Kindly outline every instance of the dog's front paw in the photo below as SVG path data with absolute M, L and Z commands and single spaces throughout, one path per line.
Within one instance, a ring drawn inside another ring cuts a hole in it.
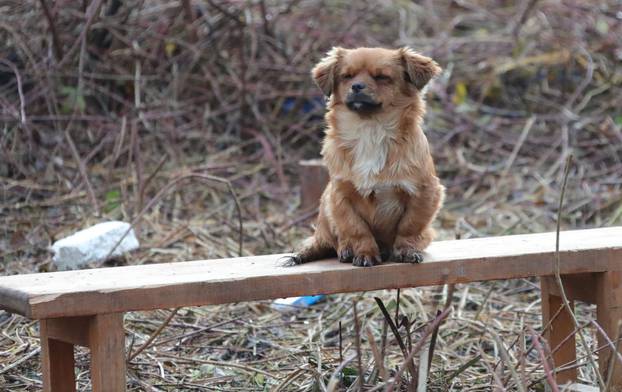
M 339 262 L 344 263 L 349 263 L 353 261 L 354 254 L 352 248 L 349 246 L 343 246 L 345 247 L 341 247 L 338 251 L 338 258 Z
M 414 264 L 423 262 L 423 257 L 422 252 L 413 247 L 398 247 L 393 250 L 392 260 L 399 263 L 412 263 Z
M 382 261 L 380 255 L 358 255 L 353 257 L 352 263 L 354 266 L 365 267 L 372 267 L 372 266 L 380 264 Z
M 340 244 L 338 252 L 339 261 L 346 263 L 351 263 L 355 266 L 370 267 L 381 263 L 382 261 L 380 254 L 380 251 L 373 237 L 368 238 L 360 238 L 355 241 L 344 241 Z

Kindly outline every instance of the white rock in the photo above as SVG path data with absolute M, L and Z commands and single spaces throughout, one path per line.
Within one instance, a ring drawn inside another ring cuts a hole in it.
M 52 245 L 51 250 L 54 252 L 53 261 L 59 270 L 75 269 L 88 263 L 104 260 L 119 240 L 123 237 L 122 241 L 118 245 L 110 255 L 110 257 L 118 256 L 124 253 L 138 248 L 139 244 L 134 232 L 129 223 L 118 221 L 111 221 L 98 224 L 77 232 L 70 236 L 57 241 Z

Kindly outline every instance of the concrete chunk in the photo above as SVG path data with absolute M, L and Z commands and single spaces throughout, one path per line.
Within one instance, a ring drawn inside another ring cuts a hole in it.
M 52 245 L 51 250 L 54 252 L 53 261 L 59 270 L 65 270 L 76 269 L 88 263 L 99 261 L 103 261 L 120 239 L 124 237 L 118 245 L 111 254 L 110 257 L 115 257 L 127 252 L 138 248 L 139 244 L 133 229 L 132 229 L 123 237 L 127 230 L 132 226 L 128 223 L 120 221 L 111 221 L 98 224 L 77 232 L 70 236 L 57 241 Z

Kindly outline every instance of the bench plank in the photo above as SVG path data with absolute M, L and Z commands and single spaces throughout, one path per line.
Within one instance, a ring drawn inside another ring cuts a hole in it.
M 331 259 L 293 267 L 280 266 L 282 255 L 278 255 L 119 267 L 0 277 L 0 307 L 35 319 L 75 316 L 153 309 L 219 304 L 302 295 L 339 293 L 394 288 L 427 286 L 444 284 L 550 275 L 554 273 L 555 232 L 498 237 L 434 242 L 424 254 L 424 263 L 416 265 L 387 263 L 373 268 L 354 267 Z M 560 246 L 562 254 L 561 273 L 566 274 L 622 270 L 622 227 L 607 228 L 561 232 Z

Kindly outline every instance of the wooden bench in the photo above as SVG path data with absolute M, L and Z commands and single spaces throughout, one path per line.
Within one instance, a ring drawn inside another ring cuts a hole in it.
M 557 317 L 552 317 L 560 310 L 561 302 L 557 286 L 551 277 L 555 270 L 555 233 L 536 234 L 434 242 L 425 254 L 425 262 L 417 265 L 387 264 L 371 268 L 362 268 L 327 260 L 294 267 L 281 267 L 278 255 L 121 267 L 0 277 L 0 308 L 40 321 L 44 391 L 75 391 L 73 345 L 89 347 L 91 354 L 91 376 L 93 391 L 124 391 L 126 386 L 125 369 L 123 314 L 129 311 L 229 303 L 303 295 L 338 293 L 530 277 L 541 277 L 543 319 L 545 323 L 554 318 L 547 336 L 553 348 L 573 332 L 574 327 L 564 309 Z M 622 227 L 562 232 L 560 241 L 561 271 L 569 298 L 597 304 L 597 321 L 612 339 L 616 339 L 622 307 Z M 575 343 L 572 337 L 553 355 L 556 366 L 573 361 L 575 357 Z M 599 344 L 607 346 L 599 355 L 600 369 L 608 369 L 608 360 L 613 357 L 602 335 Z M 560 372 L 556 376 L 560 383 L 576 379 L 576 369 Z M 612 379 L 617 388 L 622 387 L 622 366 L 617 366 L 612 373 Z

